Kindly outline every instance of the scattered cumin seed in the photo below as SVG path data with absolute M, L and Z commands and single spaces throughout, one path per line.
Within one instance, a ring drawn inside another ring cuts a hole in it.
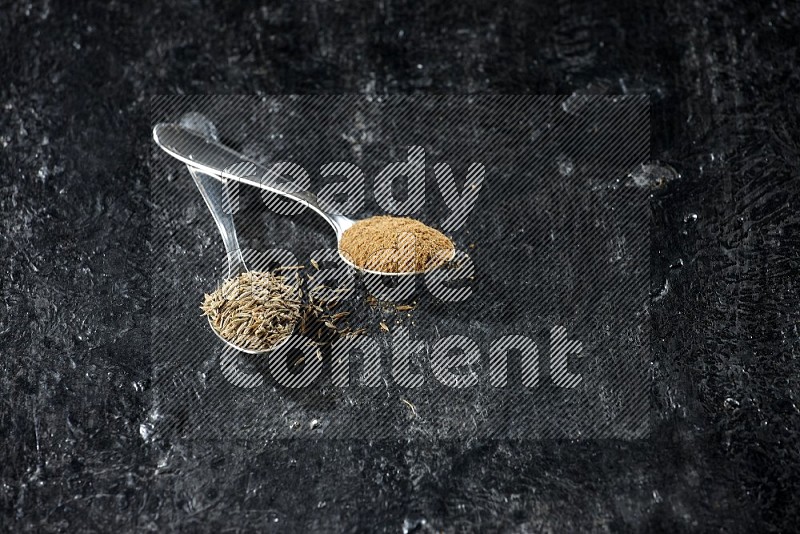
M 401 401 L 408 406 L 411 410 L 414 416 L 416 417 L 417 415 L 416 409 L 414 405 L 409 401 L 401 398 Z
M 332 322 L 336 322 L 343 318 L 348 316 L 351 313 L 348 311 L 343 311 L 345 312 L 340 312 L 333 315 L 330 318 Z
M 360 335 L 362 335 L 366 333 L 366 329 L 364 328 L 358 328 L 360 329 L 352 330 L 346 333 L 346 336 L 349 338 L 356 337 Z

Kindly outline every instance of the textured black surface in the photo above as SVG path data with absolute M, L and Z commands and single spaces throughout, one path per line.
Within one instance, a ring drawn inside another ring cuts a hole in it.
M 532 5 L 379 3 L 356 5 L 298 2 L 261 8 L 230 7 L 201 10 L 190 1 L 157 10 L 102 2 L 83 7 L 47 2 L 4 3 L 0 11 L 0 210 L 2 214 L 0 340 L 0 524 L 7 530 L 259 529 L 516 530 L 793 530 L 800 519 L 796 498 L 800 476 L 800 413 L 798 409 L 798 182 L 798 4 L 776 1 L 764 7 L 719 1 L 648 8 L 637 2 Z M 657 422 L 651 439 L 639 442 L 472 442 L 467 444 L 374 442 L 146 442 L 139 431 L 149 406 L 150 361 L 147 330 L 148 94 L 179 92 L 646 92 L 653 97 L 653 156 L 678 171 L 653 184 L 653 406 Z

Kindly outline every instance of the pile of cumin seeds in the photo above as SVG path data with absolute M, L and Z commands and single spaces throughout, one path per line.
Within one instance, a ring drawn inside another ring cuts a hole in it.
M 303 288 L 313 280 L 313 275 L 300 275 L 303 265 L 276 267 L 274 271 L 296 271 L 291 282 L 288 277 L 268 272 L 251 271 L 226 281 L 213 293 L 205 295 L 201 308 L 215 331 L 223 338 L 242 348 L 257 351 L 266 351 L 274 348 L 296 331 L 317 347 L 316 356 L 321 359 L 322 355 L 321 349 L 342 337 L 350 338 L 365 333 L 365 328 L 353 329 L 345 318 L 351 315 L 349 311 L 333 312 L 341 301 L 339 293 L 346 290 L 325 288 L 328 298 L 318 295 L 324 287 L 316 286 L 305 292 Z
M 201 306 L 204 315 L 208 316 L 212 328 L 223 338 L 240 347 L 250 350 L 269 350 L 291 335 L 302 315 L 301 291 L 298 284 L 289 283 L 285 277 L 268 272 L 250 271 L 241 274 L 224 282 L 216 291 L 206 295 Z

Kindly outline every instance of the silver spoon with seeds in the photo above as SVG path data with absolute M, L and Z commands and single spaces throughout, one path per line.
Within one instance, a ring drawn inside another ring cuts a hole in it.
M 286 283 L 284 279 L 265 272 L 250 271 L 245 263 L 239 243 L 231 210 L 226 208 L 229 201 L 226 182 L 195 167 L 188 165 L 188 169 L 215 222 L 224 244 L 227 258 L 227 279 L 221 283 L 216 291 L 206 295 L 201 307 L 213 332 L 227 345 L 239 351 L 251 354 L 258 354 L 277 349 L 287 341 L 298 319 L 299 288 Z M 216 141 L 216 130 L 213 124 L 200 114 L 190 112 L 181 118 L 181 127 L 211 141 Z
M 196 185 L 200 191 L 221 235 L 227 256 L 228 277 L 218 289 L 205 297 L 202 308 L 214 333 L 228 346 L 245 353 L 258 354 L 277 349 L 287 341 L 300 317 L 299 306 L 299 287 L 269 273 L 250 271 L 245 263 L 238 241 L 232 214 L 224 209 L 226 197 L 225 183 L 189 165 L 189 171 Z

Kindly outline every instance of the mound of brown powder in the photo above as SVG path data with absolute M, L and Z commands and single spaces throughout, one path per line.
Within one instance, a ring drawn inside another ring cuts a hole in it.
M 420 272 L 440 266 L 451 259 L 454 251 L 454 246 L 450 239 L 440 232 L 414 219 L 402 217 L 376 216 L 358 222 L 344 232 L 339 247 L 342 253 L 355 265 L 364 269 L 386 273 L 397 273 Z

